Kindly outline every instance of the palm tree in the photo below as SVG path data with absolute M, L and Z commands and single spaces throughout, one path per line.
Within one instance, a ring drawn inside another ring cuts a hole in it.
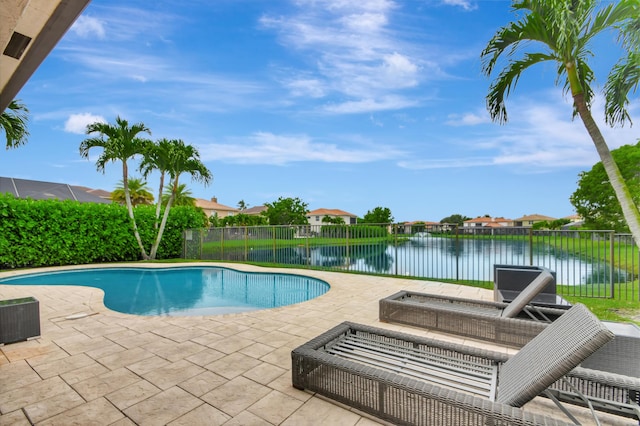
M 136 178 L 128 178 L 128 185 L 132 206 L 142 205 L 149 205 L 153 203 L 154 197 L 148 189 L 147 182 L 142 179 Z M 126 203 L 125 198 L 124 183 L 120 181 L 119 185 L 111 194 L 111 200 L 120 204 Z
M 519 21 L 513 22 L 498 30 L 481 54 L 483 73 L 490 77 L 500 57 L 504 55 L 511 59 L 491 85 L 487 97 L 487 107 L 493 120 L 502 124 L 507 121 L 505 99 L 516 85 L 523 71 L 536 64 L 547 61 L 556 62 L 558 75 L 555 83 L 563 82 L 565 91 L 573 96 L 574 116 L 579 115 L 596 148 L 635 241 L 640 245 L 640 213 L 633 200 L 603 136 L 591 114 L 593 91 L 590 86 L 596 76 L 587 63 L 592 54 L 590 49 L 595 37 L 606 30 L 619 30 L 624 54 L 610 73 L 604 90 L 606 122 L 610 125 L 621 124 L 630 119 L 626 109 L 629 102 L 628 93 L 637 89 L 640 78 L 640 0 L 622 0 L 616 3 L 605 3 L 604 7 L 596 11 L 597 0 L 520 0 L 512 2 L 513 11 L 526 13 Z M 519 58 L 512 58 L 517 53 L 523 53 Z
M 163 202 L 163 192 L 165 178 L 169 165 L 169 156 L 173 143 L 165 138 L 163 138 L 152 144 L 149 144 L 143 156 L 143 159 L 140 165 L 140 169 L 145 179 L 152 171 L 157 170 L 160 172 L 160 181 L 159 185 L 155 216 L 154 229 L 158 229 L 158 222 L 160 217 L 161 205 Z
M 27 128 L 27 124 L 29 119 L 29 111 L 25 105 L 18 100 L 13 100 L 9 105 L 5 111 L 0 114 L 0 128 L 4 131 L 6 138 L 6 148 L 9 149 L 25 144 L 29 135 Z
M 142 154 L 151 142 L 138 136 L 141 132 L 150 134 L 150 130 L 142 123 L 138 123 L 130 125 L 127 120 L 121 119 L 118 115 L 115 125 L 100 122 L 96 122 L 88 125 L 86 131 L 88 135 L 99 133 L 98 137 L 91 137 L 82 141 L 80 145 L 80 155 L 84 158 L 88 158 L 90 149 L 95 147 L 104 148 L 96 162 L 97 170 L 104 172 L 105 165 L 109 162 L 122 161 L 123 184 L 126 204 L 132 224 L 135 237 L 141 251 L 142 256 L 145 260 L 149 258 L 143 245 L 139 234 L 133 211 L 129 187 L 127 161 L 137 155 Z
M 178 139 L 170 141 L 172 146 L 169 151 L 167 171 L 171 179 L 171 194 L 167 201 L 157 237 L 151 249 L 150 258 L 154 260 L 161 240 L 171 207 L 176 197 L 180 185 L 179 178 L 182 173 L 188 173 L 196 180 L 208 185 L 213 178 L 211 173 L 201 161 L 197 149 L 190 145 L 186 145 L 183 141 Z
M 192 197 L 191 191 L 187 188 L 186 184 L 179 184 L 173 199 L 172 206 L 195 206 L 196 199 Z M 162 204 L 165 205 L 167 204 L 173 192 L 173 185 L 169 183 L 165 188 L 164 192 L 162 196 Z

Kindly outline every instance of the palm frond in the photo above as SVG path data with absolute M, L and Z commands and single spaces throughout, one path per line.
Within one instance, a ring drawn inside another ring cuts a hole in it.
M 105 147 L 105 142 L 102 138 L 98 137 L 92 137 L 94 138 L 89 138 L 82 141 L 79 148 L 80 154 L 82 158 L 89 158 L 89 149 L 97 147 Z
M 4 131 L 6 139 L 6 148 L 8 149 L 17 147 L 26 143 L 28 139 L 29 134 L 27 126 L 29 119 L 29 111 L 25 105 L 18 100 L 13 100 L 9 105 L 5 111 L 0 114 L 0 128 Z
M 639 85 L 640 79 L 640 52 L 630 52 L 627 57 L 620 60 L 613 68 L 610 74 L 604 89 L 605 95 L 605 120 L 611 127 L 617 124 L 624 125 L 627 120 L 632 123 L 631 118 L 627 110 L 629 103 L 629 98 L 628 94 L 631 92 L 635 93 Z
M 523 71 L 531 66 L 541 62 L 552 60 L 557 60 L 553 55 L 537 53 L 526 54 L 523 59 L 516 61 L 511 61 L 503 70 L 491 86 L 487 98 L 487 105 L 491 118 L 501 124 L 506 123 L 507 119 L 505 100 L 516 86 L 519 79 Z

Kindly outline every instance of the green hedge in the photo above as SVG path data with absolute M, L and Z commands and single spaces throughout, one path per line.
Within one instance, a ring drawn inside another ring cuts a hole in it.
M 384 237 L 388 235 L 386 227 L 367 225 L 325 225 L 321 227 L 320 236 L 326 238 L 346 238 L 346 236 L 353 239 L 362 238 L 371 238 Z
M 141 255 L 134 237 L 126 207 L 115 204 L 80 203 L 72 201 L 17 199 L 7 194 L 0 196 L 0 268 L 32 267 L 139 260 Z M 181 256 L 182 246 L 182 230 L 189 228 L 199 228 L 204 226 L 206 218 L 201 210 L 191 207 L 175 207 L 171 209 L 168 221 L 158 253 L 157 258 L 172 258 Z M 153 227 L 155 206 L 138 206 L 135 210 L 136 219 L 143 242 L 148 252 L 155 236 L 155 231 Z

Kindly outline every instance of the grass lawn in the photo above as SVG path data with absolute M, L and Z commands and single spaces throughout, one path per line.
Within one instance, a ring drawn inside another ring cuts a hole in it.
M 566 299 L 573 303 L 582 303 L 588 307 L 599 319 L 603 320 L 623 322 L 633 322 L 640 325 L 640 303 L 637 301 L 633 301 L 614 299 L 593 298 L 581 297 L 571 297 L 567 296 Z

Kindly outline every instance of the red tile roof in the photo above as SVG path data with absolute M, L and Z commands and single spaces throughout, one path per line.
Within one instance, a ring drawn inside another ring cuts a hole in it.
M 514 220 L 517 221 L 553 221 L 557 219 L 555 218 L 539 214 L 530 214 L 532 215 L 527 215 Z
M 212 201 L 199 198 L 196 198 L 195 205 L 204 209 L 218 211 L 230 211 L 237 212 L 240 211 L 236 208 L 231 207 Z
M 309 216 L 343 216 L 356 217 L 358 216 L 345 211 L 337 209 L 330 209 L 320 208 L 322 209 L 318 209 L 311 211 L 310 211 L 306 214 Z
M 240 211 L 240 213 L 250 215 L 255 215 L 267 210 L 267 207 L 263 205 L 259 206 L 254 206 Z

